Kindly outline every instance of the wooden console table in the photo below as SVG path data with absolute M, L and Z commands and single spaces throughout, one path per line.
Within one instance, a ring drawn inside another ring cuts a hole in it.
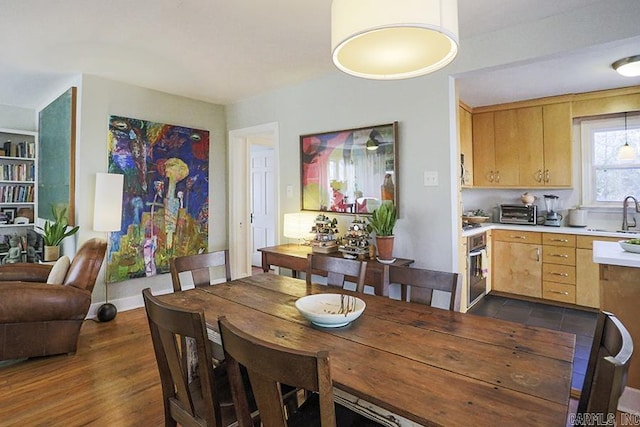
M 307 267 L 307 255 L 312 252 L 311 246 L 294 244 L 285 244 L 257 249 L 262 253 L 262 268 L 265 273 L 270 271 L 271 266 L 276 266 L 291 269 L 293 278 L 298 278 L 298 272 L 306 271 Z M 374 287 L 376 295 L 388 296 L 388 289 L 385 289 L 382 275 L 384 264 L 381 263 L 374 259 L 368 259 L 365 281 L 366 284 Z M 405 266 L 409 266 L 415 261 L 411 259 L 397 258 L 393 265 Z M 323 256 L 342 257 L 341 251 L 328 254 L 316 254 Z M 322 271 L 316 273 L 322 275 Z

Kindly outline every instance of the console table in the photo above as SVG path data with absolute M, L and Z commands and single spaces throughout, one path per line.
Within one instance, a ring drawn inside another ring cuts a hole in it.
M 270 271 L 271 266 L 275 266 L 287 268 L 292 270 L 292 276 L 297 279 L 299 271 L 306 271 L 307 267 L 307 255 L 312 252 L 312 247 L 307 245 L 289 244 L 273 246 L 258 249 L 262 254 L 262 268 L 265 273 Z M 374 287 L 376 295 L 388 296 L 388 289 L 385 288 L 383 277 L 383 264 L 374 259 L 367 259 L 367 268 L 365 280 L 365 284 Z M 415 261 L 411 259 L 397 258 L 393 265 L 405 266 L 409 266 Z M 336 252 L 328 254 L 316 253 L 314 255 L 338 257 L 342 257 L 342 252 Z M 317 274 L 322 274 L 322 272 L 317 272 Z

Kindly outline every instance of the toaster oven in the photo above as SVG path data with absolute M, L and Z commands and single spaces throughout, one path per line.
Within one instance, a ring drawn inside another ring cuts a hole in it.
M 515 205 L 504 204 L 500 206 L 500 217 L 499 219 L 500 223 L 528 225 L 537 225 L 537 205 Z

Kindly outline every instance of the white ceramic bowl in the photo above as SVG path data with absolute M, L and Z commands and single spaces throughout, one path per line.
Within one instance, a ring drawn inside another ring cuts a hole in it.
M 618 242 L 621 247 L 626 251 L 636 253 L 640 253 L 640 246 L 639 244 L 635 244 L 627 243 L 627 240 L 622 240 Z
M 365 302 L 361 299 L 353 296 L 339 294 L 323 293 L 302 297 L 295 302 L 296 307 L 305 318 L 315 325 L 328 328 L 345 326 L 359 317 L 363 312 L 366 306 Z M 348 311 L 346 315 L 341 307 L 351 301 L 352 311 Z M 344 296 L 344 304 L 342 300 Z

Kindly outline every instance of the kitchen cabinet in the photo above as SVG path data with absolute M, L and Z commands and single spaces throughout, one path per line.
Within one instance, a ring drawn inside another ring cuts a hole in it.
M 543 233 L 543 254 L 542 297 L 546 299 L 575 304 L 576 302 L 576 236 L 569 234 Z
M 572 184 L 572 147 L 572 128 L 571 105 L 569 102 L 543 105 L 543 125 L 544 165 L 543 180 L 545 186 L 560 187 L 570 187 Z
M 472 115 L 470 111 L 461 104 L 458 108 L 458 119 L 459 143 L 461 158 L 461 186 L 473 186 L 473 152 L 472 129 Z
M 589 236 L 577 236 L 576 245 L 576 304 L 599 309 L 601 308 L 600 299 L 600 289 L 599 264 L 593 262 L 593 240 L 614 242 L 620 239 L 616 238 Z
M 485 107 L 472 115 L 474 174 L 474 186 L 535 188 L 544 187 L 570 187 L 572 174 L 570 165 L 572 149 L 571 138 L 571 106 L 569 102 L 509 108 L 503 106 Z
M 492 290 L 527 296 L 542 298 L 542 256 L 541 233 L 506 230 L 494 230 L 492 234 L 492 267 Z
M 473 178 L 474 186 L 494 187 L 502 185 L 501 173 L 500 169 L 507 166 L 505 156 L 504 149 L 496 154 L 494 112 L 472 114 L 472 130 L 473 150 L 474 154 L 473 159 Z

